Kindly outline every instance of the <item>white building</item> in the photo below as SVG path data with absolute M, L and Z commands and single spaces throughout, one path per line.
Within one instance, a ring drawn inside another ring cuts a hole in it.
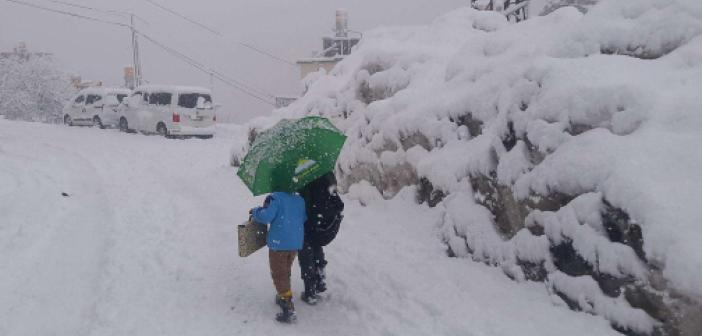
M 340 61 L 352 52 L 353 47 L 358 44 L 361 38 L 361 34 L 348 29 L 348 11 L 339 8 L 336 12 L 336 21 L 335 36 L 322 38 L 322 51 L 312 57 L 299 59 L 296 64 L 300 64 L 301 78 L 305 77 L 310 73 L 318 71 L 322 69 L 329 71 Z M 352 34 L 357 36 L 349 36 Z

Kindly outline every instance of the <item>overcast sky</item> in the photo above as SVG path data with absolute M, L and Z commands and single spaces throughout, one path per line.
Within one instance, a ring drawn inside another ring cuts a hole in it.
M 222 33 L 225 37 L 221 38 L 164 11 L 143 0 L 59 0 L 102 9 L 115 9 L 135 12 L 148 23 L 138 22 L 138 28 L 160 41 L 229 76 L 269 93 L 287 95 L 299 93 L 299 71 L 297 67 L 270 59 L 237 44 L 241 42 L 249 43 L 294 63 L 297 58 L 310 56 L 313 51 L 321 49 L 321 37 L 331 34 L 337 8 L 345 8 L 349 11 L 351 29 L 364 31 L 382 26 L 426 24 L 443 13 L 467 4 L 468 0 L 193 0 L 152 0 L 182 13 Z M 45 12 L 0 0 L 0 50 L 10 50 L 20 41 L 26 42 L 30 50 L 51 52 L 65 69 L 86 79 L 99 79 L 110 85 L 122 85 L 122 68 L 131 63 L 130 35 L 127 29 Z M 144 77 L 152 83 L 209 86 L 209 76 L 194 69 L 141 38 Z M 230 115 L 231 120 L 242 122 L 254 116 L 270 113 L 271 107 L 216 81 L 214 98 L 224 105 L 222 113 Z M 115 21 L 126 21 L 121 17 L 63 6 L 51 0 L 20 0 Z

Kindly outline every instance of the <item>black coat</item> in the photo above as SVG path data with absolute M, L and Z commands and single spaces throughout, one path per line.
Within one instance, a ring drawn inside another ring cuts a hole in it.
M 305 201 L 305 205 L 308 219 L 305 223 L 305 241 L 314 246 L 326 246 L 335 238 L 339 230 L 343 215 L 344 205 L 336 190 L 336 179 L 333 173 L 328 173 L 307 185 L 299 191 Z

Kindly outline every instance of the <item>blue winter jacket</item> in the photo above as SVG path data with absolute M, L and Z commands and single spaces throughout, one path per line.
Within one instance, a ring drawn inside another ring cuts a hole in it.
M 276 251 L 290 251 L 302 249 L 304 237 L 304 224 L 307 219 L 305 205 L 303 198 L 298 193 L 275 192 L 267 197 L 263 207 L 257 207 L 252 210 L 252 217 L 257 223 L 264 224 L 270 224 L 268 235 L 267 244 L 270 249 Z

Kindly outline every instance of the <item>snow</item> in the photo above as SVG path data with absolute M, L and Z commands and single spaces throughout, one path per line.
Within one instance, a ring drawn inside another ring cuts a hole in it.
M 622 297 L 612 298 L 603 295 L 597 283 L 590 277 L 585 276 L 581 277 L 572 277 L 568 276 L 563 273 L 557 271 L 549 275 L 548 281 L 552 288 L 557 288 L 572 300 L 579 302 L 580 306 L 587 312 L 598 314 L 616 322 L 621 327 L 627 327 L 632 329 L 637 332 L 646 333 L 654 327 L 658 323 L 652 319 L 640 310 L 632 310 L 628 303 Z
M 566 240 L 571 240 L 575 249 L 589 264 L 594 265 L 597 271 L 619 277 L 630 275 L 640 279 L 646 279 L 646 269 L 638 259 L 633 250 L 622 244 L 616 244 L 610 245 L 609 241 L 603 234 L 599 205 L 601 201 L 601 194 L 584 194 L 556 212 L 533 211 L 527 219 L 528 222 L 538 222 L 544 227 L 545 233 L 554 244 L 560 244 Z
M 135 91 L 157 92 L 158 91 L 170 92 L 181 93 L 190 93 L 211 94 L 211 90 L 207 88 L 194 86 L 171 85 L 153 84 L 149 84 L 147 85 L 143 85 L 136 88 Z
M 262 335 L 282 333 L 291 335 L 368 334 L 438 335 L 615 335 L 604 318 L 569 311 L 540 284 L 511 282 L 498 269 L 445 257 L 445 247 L 438 238 L 443 210 L 414 205 L 412 189 L 405 189 L 389 202 L 379 196 L 359 196 L 363 193 L 350 193 L 340 234 L 327 250 L 329 290 L 321 304 L 313 308 L 298 301 L 299 323 L 285 327 L 274 321 L 273 289 L 264 251 L 247 258 L 237 257 L 235 227 L 246 217 L 248 209 L 263 200 L 252 197 L 227 161 L 229 148 L 245 129 L 224 124 L 213 140 L 174 140 L 88 128 L 67 127 L 0 120 L 0 274 L 0 334 L 5 335 Z M 298 266 L 294 266 L 293 285 L 296 295 L 302 290 Z M 364 207 L 356 199 L 375 198 Z
M 98 94 L 102 95 L 115 94 L 124 94 L 129 95 L 133 92 L 129 89 L 113 87 L 104 87 L 100 86 L 102 87 L 91 87 L 84 89 L 79 92 L 79 94 Z
M 276 111 L 267 121 L 257 120 L 259 126 L 283 118 L 313 114 L 330 117 L 349 137 L 337 166 L 347 186 L 364 180 L 376 187 L 385 198 L 393 197 L 403 185 L 413 185 L 423 177 L 437 190 L 450 194 L 442 204 L 447 210 L 442 226 L 442 238 L 457 255 L 498 265 L 517 280 L 522 276 L 515 266 L 521 255 L 548 262 L 542 238 L 525 232 L 507 238 L 494 231 L 495 219 L 471 188 L 469 179 L 495 176 L 495 180 L 520 202 L 558 194 L 576 198 L 558 211 L 533 212 L 528 220 L 546 226 L 550 244 L 564 237 L 577 240 L 574 247 L 599 271 L 614 275 L 631 275 L 644 284 L 650 275 L 630 247 L 610 241 L 594 219 L 604 201 L 623 211 L 642 229 L 646 262 L 661 268 L 669 289 L 698 301 L 702 296 L 702 238 L 700 201 L 702 153 L 694 148 L 702 141 L 699 93 L 702 82 L 702 2 L 695 0 L 631 0 L 581 1 L 590 9 L 585 15 L 573 7 L 563 7 L 550 14 L 511 25 L 499 13 L 460 9 L 444 15 L 427 26 L 382 28 L 366 33 L 356 50 L 329 73 L 320 72 L 306 78 L 307 94 L 290 106 Z M 635 319 L 607 312 L 622 306 L 603 299 L 593 313 L 605 315 L 622 328 L 650 332 L 654 325 L 637 311 Z M 370 196 L 366 184 L 356 193 Z M 514 148 L 506 139 L 515 138 Z

